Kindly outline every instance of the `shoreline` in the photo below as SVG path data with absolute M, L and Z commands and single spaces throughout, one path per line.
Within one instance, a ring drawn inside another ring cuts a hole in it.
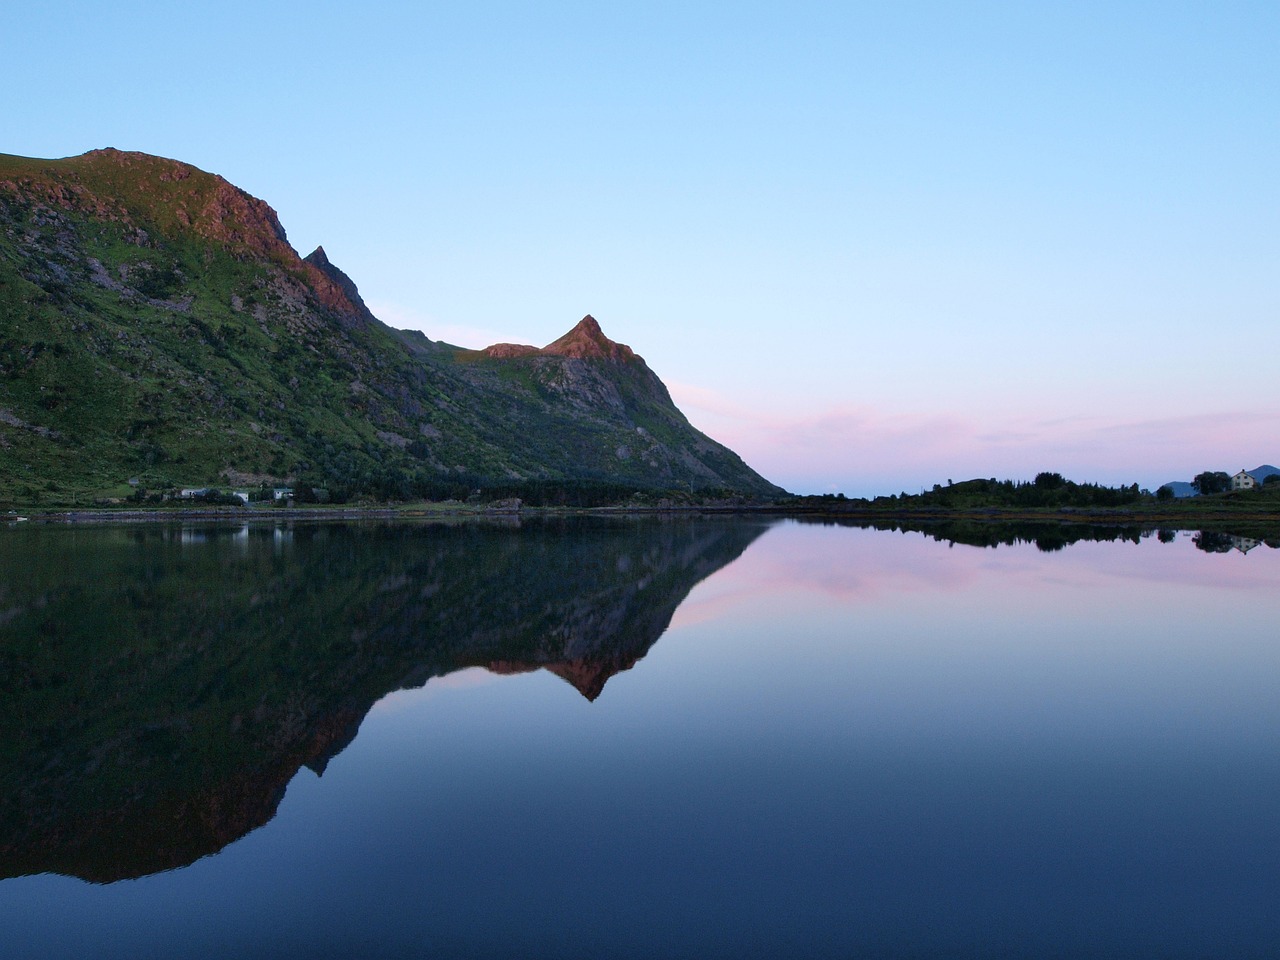
M 41 525 L 299 521 L 330 522 L 374 520 L 499 521 L 561 517 L 682 516 L 742 516 L 864 524 L 1003 523 L 1055 523 L 1065 525 L 1135 526 L 1187 530 L 1234 525 L 1261 526 L 1280 536 L 1280 513 L 1267 510 L 1231 510 L 1198 508 L 1190 510 L 1126 510 L 1111 508 L 1001 508 L 884 510 L 830 505 L 816 506 L 760 504 L 621 505 L 602 507 L 562 507 L 478 505 L 444 502 L 370 506 L 249 507 L 89 509 L 40 509 L 21 514 L 25 521 Z M 6 524 L 17 527 L 19 518 L 11 515 Z

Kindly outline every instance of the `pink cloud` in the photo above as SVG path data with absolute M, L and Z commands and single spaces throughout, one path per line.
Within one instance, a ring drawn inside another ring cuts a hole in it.
M 818 410 L 786 410 L 768 400 L 745 403 L 704 388 L 671 383 L 672 396 L 698 426 L 736 451 L 768 477 L 800 491 L 843 490 L 855 493 L 890 493 L 978 475 L 1028 479 L 1041 470 L 1058 470 L 1078 480 L 1112 484 L 1138 482 L 1151 488 L 1171 479 L 1189 479 L 1200 470 L 1251 468 L 1280 458 L 1280 408 L 1266 407 L 1201 412 L 1158 418 L 1086 416 L 1046 416 L 1024 408 L 996 414 L 894 412 L 867 406 L 834 404 Z

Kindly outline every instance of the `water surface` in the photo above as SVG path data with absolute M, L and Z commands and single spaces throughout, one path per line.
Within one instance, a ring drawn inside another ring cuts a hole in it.
M 525 525 L 59 529 L 1 530 L 0 645 L 0 783 L 0 921 L 10 956 L 1103 957 L 1269 957 L 1280 938 L 1280 643 L 1280 550 L 1185 535 L 1071 543 L 1056 534 L 988 549 L 907 533 L 783 522 L 624 521 Z

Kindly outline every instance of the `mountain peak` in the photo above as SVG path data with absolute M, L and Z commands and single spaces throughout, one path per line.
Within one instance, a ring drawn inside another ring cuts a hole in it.
M 342 316 L 370 322 L 374 319 L 359 293 L 357 286 L 348 275 L 330 261 L 322 245 L 318 247 L 301 262 L 313 271 L 311 277 L 313 288 L 318 298 L 323 304 Z
M 629 346 L 615 342 L 607 337 L 594 317 L 588 314 L 571 330 L 560 338 L 543 348 L 542 353 L 577 358 L 592 358 L 622 361 L 635 359 L 635 355 Z
M 591 358 L 622 362 L 640 359 L 629 346 L 612 341 L 602 330 L 599 324 L 592 315 L 588 314 L 567 333 L 541 349 L 523 344 L 502 343 L 494 344 L 484 349 L 484 353 L 491 357 L 502 359 L 534 355 L 559 356 L 575 359 Z

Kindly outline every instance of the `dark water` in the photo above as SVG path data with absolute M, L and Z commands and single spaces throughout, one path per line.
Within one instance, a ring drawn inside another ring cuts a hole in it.
M 926 535 L 791 523 L 622 521 L 521 526 L 321 526 L 230 528 L 0 529 L 0 954 L 6 957 L 1276 957 L 1280 928 L 1280 550 L 1226 538 L 1173 536 L 1094 541 L 1044 528 L 993 550 L 947 540 L 1016 540 L 1017 532 Z

